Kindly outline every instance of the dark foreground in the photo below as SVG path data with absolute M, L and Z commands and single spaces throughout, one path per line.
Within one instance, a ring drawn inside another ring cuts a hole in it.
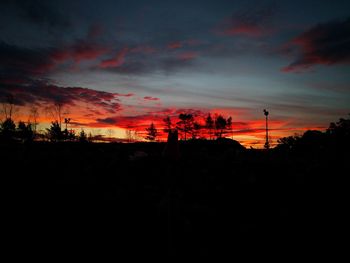
M 79 251 L 78 247 L 84 247 L 81 253 L 87 254 L 100 246 L 115 251 L 116 256 L 123 254 L 145 257 L 164 256 L 214 256 L 227 255 L 234 257 L 237 253 L 260 256 L 262 251 L 272 256 L 283 251 L 285 258 L 305 252 L 314 253 L 337 253 L 330 249 L 343 250 L 340 239 L 344 232 L 344 222 L 343 211 L 348 210 L 346 199 L 349 155 L 345 153 L 311 151 L 300 154 L 274 150 L 268 152 L 252 150 L 241 150 L 231 145 L 219 145 L 214 142 L 202 143 L 180 144 L 181 156 L 180 161 L 168 161 L 161 156 L 165 144 L 87 144 L 69 143 L 57 144 L 37 143 L 29 145 L 18 144 L 1 146 L 0 155 L 5 208 L 3 213 L 5 229 L 10 230 L 9 243 L 17 245 L 23 253 L 49 252 L 53 255 L 59 255 L 68 251 Z

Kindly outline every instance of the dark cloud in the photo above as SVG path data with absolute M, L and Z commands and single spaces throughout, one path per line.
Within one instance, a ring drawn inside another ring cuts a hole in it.
M 50 57 L 50 49 L 32 49 L 20 47 L 2 42 L 0 42 L 0 68 L 2 72 L 6 72 L 11 75 L 16 74 L 20 76 L 26 75 L 24 76 L 38 75 L 42 74 L 50 70 L 55 65 Z
M 180 69 L 185 69 L 190 67 L 194 65 L 195 58 L 197 57 L 197 53 L 193 52 L 183 52 L 185 53 L 177 54 L 176 57 L 170 57 L 172 56 L 163 59 L 159 61 L 159 63 L 158 67 L 167 73 L 176 71 Z
M 152 52 L 142 52 L 142 49 L 132 48 L 124 48 L 117 51 L 116 54 L 112 58 L 101 61 L 98 66 L 93 68 L 95 71 L 96 69 L 121 74 L 126 74 L 134 75 L 145 74 L 157 71 L 167 73 L 183 69 L 192 66 L 199 53 L 192 50 L 168 53 L 170 52 L 166 49 L 157 51 L 154 49 L 147 48 Z
M 103 109 L 111 113 L 116 113 L 120 108 L 120 104 L 118 98 L 118 94 L 79 87 L 62 87 L 39 81 L 32 81 L 31 83 L 21 84 L 22 85 L 6 84 L 1 83 L 0 92 L 0 101 L 5 101 L 10 96 L 14 98 L 14 103 L 22 106 L 28 104 L 38 104 L 38 105 L 50 103 L 59 103 L 63 105 L 74 106 L 80 102 L 86 103 L 90 106 L 95 106 Z
M 72 44 L 59 47 L 41 48 L 27 48 L 9 44 L 0 41 L 0 70 L 4 75 L 5 71 L 7 76 L 13 76 L 15 75 L 23 77 L 33 77 L 44 76 L 56 69 L 60 65 L 67 62 L 70 63 L 78 63 L 84 60 L 95 60 L 102 56 L 110 50 L 106 47 L 92 42 L 88 40 L 77 40 Z
M 20 0 L 6 0 L 2 2 L 2 6 L 7 6 L 14 9 L 17 14 L 24 20 L 35 24 L 42 25 L 50 27 L 55 27 L 62 28 L 71 26 L 71 23 L 69 17 L 66 13 L 61 12 L 57 5 L 53 4 L 57 1 L 51 1 L 29 0 L 24 1 Z
M 288 66 L 283 68 L 282 71 L 287 72 L 295 72 L 304 70 L 317 65 L 350 64 L 350 18 L 343 21 L 334 21 L 318 25 L 305 32 L 291 41 L 285 50 L 288 54 L 294 54 L 294 47 L 297 47 L 299 52 L 297 59 Z
M 62 46 L 61 48 L 57 48 L 52 50 L 49 55 L 50 59 L 56 61 L 57 63 L 62 62 L 69 60 L 76 62 L 74 63 L 78 63 L 84 60 L 94 60 L 100 57 L 108 52 L 109 48 L 95 43 L 88 40 L 78 40 L 71 45 Z
M 257 37 L 265 35 L 271 32 L 272 22 L 276 12 L 276 4 L 266 6 L 258 7 L 260 6 L 246 8 L 235 13 L 231 17 L 226 19 L 219 27 L 216 31 L 221 34 L 227 35 L 231 36 L 240 35 L 251 37 Z

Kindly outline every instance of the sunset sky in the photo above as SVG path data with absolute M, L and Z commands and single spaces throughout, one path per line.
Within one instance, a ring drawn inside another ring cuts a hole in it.
M 183 112 L 192 112 L 200 122 L 210 112 L 233 118 L 233 138 L 245 145 L 261 146 L 264 142 L 264 107 L 270 111 L 271 138 L 275 143 L 277 138 L 311 129 L 326 129 L 330 123 L 350 113 L 350 0 L 316 1 L 238 1 L 230 0 L 194 1 L 168 0 L 150 1 L 85 0 L 75 1 L 29 1 L 1 0 L 0 5 L 0 101 L 4 102 L 9 94 L 13 95 L 18 109 L 14 119 L 27 121 L 30 117 L 30 107 L 39 107 L 39 120 L 43 128 L 54 119 L 45 109 L 58 102 L 62 104 L 67 117 L 71 118 L 71 128 L 105 134 L 113 130 L 113 137 L 125 137 L 125 129 L 132 129 L 141 132 L 153 121 L 158 129 L 163 127 L 162 119 L 169 115 L 176 123 L 176 117 Z

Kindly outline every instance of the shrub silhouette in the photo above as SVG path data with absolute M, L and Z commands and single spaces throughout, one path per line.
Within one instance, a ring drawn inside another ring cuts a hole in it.
M 47 129 L 48 137 L 50 141 L 55 142 L 62 141 L 64 139 L 64 135 L 61 129 L 60 125 L 58 121 L 54 121 L 53 123 L 52 121 L 50 128 Z
M 23 122 L 21 120 L 18 124 L 17 131 L 17 135 L 20 141 L 25 142 L 29 142 L 33 141 L 34 137 L 34 133 L 32 129 L 32 126 L 29 122 L 27 125 Z
M 146 139 L 150 141 L 154 141 L 158 135 L 158 132 L 154 124 L 152 122 L 151 124 L 147 129 L 146 127 L 147 134 Z
M 16 126 L 12 119 L 11 118 L 7 118 L 3 123 L 1 123 L 0 133 L 2 141 L 13 141 L 15 137 L 16 127 Z

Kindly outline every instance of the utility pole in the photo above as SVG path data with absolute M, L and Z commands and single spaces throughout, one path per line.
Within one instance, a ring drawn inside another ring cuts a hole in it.
M 64 120 L 66 128 L 67 132 L 68 131 L 67 129 L 68 127 L 69 122 L 70 124 L 71 119 L 69 118 L 65 118 Z
M 266 120 L 266 139 L 264 147 L 265 149 L 269 149 L 270 147 L 269 143 L 268 130 L 268 118 L 269 112 L 265 109 L 263 110 Z

